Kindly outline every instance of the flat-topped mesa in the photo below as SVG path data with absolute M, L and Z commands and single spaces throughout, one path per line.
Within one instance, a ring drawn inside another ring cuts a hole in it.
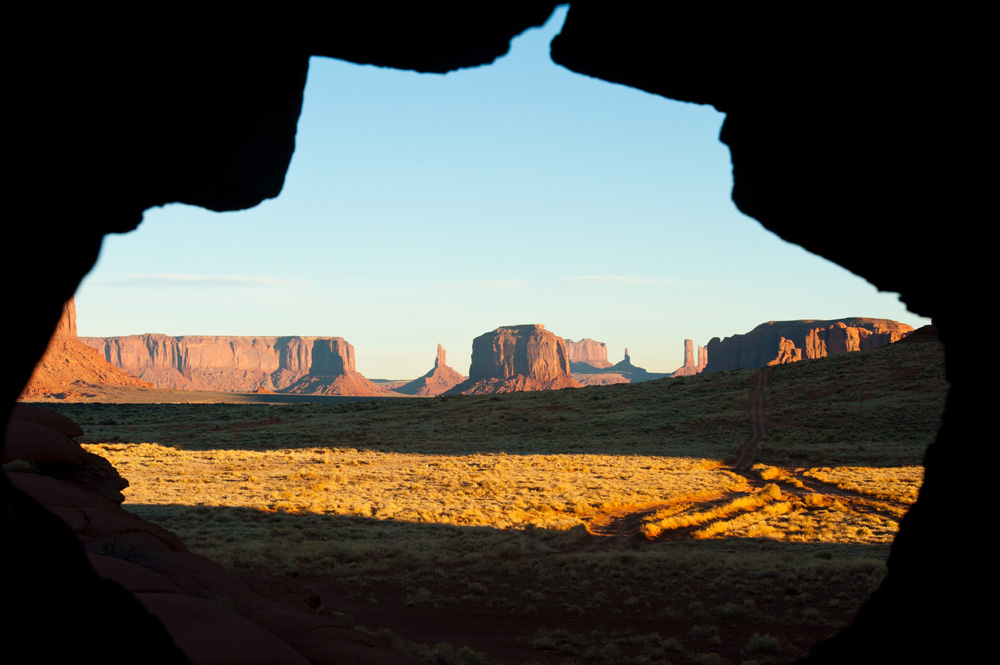
M 504 326 L 473 339 L 472 356 L 469 379 L 451 389 L 447 394 L 474 394 L 557 389 L 582 386 L 571 377 L 568 353 L 565 340 L 544 329 L 542 324 L 526 324 L 514 326 Z
M 417 379 L 395 389 L 397 393 L 420 396 L 437 396 L 449 390 L 467 379 L 462 375 L 446 364 L 446 353 L 444 348 L 438 343 L 434 367 L 427 373 Z
M 350 385 L 341 386 L 340 390 L 361 392 L 333 392 L 328 394 L 356 394 L 369 395 L 386 393 L 356 373 L 354 348 L 344 338 L 287 336 L 278 337 L 214 336 L 172 336 L 156 334 L 104 338 L 82 338 L 84 342 L 98 349 L 110 363 L 161 388 L 191 390 L 209 390 L 229 392 L 251 392 L 261 388 L 272 391 L 309 392 L 333 390 L 327 385 L 335 377 L 351 377 Z M 300 383 L 307 376 L 313 377 L 308 383 Z
M 567 338 L 565 339 L 571 368 L 574 372 L 578 370 L 573 365 L 580 364 L 585 364 L 591 367 L 600 369 L 613 366 L 607 359 L 607 347 L 606 343 L 587 338 L 575 342 Z
M 742 335 L 734 335 L 725 339 L 713 338 L 707 346 L 709 362 L 704 372 L 710 373 L 788 363 L 880 347 L 899 341 L 913 331 L 911 326 L 890 320 L 861 317 L 853 317 L 835 320 L 807 320 L 767 322 Z

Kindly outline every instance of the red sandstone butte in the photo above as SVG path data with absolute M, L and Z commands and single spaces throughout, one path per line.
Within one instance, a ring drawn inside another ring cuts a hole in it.
M 568 354 L 565 340 L 544 329 L 542 324 L 526 324 L 514 326 L 504 326 L 473 339 L 472 357 L 469 378 L 444 394 L 484 394 L 582 387 L 580 383 L 571 377 Z

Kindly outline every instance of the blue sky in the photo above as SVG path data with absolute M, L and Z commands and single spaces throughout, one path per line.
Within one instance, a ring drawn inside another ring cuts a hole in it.
M 99 262 L 76 294 L 80 335 L 105 336 L 143 333 L 342 336 L 355 345 L 358 369 L 369 378 L 414 378 L 430 369 L 438 342 L 446 347 L 450 366 L 467 373 L 473 337 L 503 325 L 540 322 L 559 336 L 606 341 L 612 363 L 628 348 L 634 363 L 653 371 L 671 371 L 681 365 L 684 338 L 700 342 L 747 331 L 766 320 L 860 316 L 891 318 L 916 326 L 929 322 L 906 311 L 894 294 L 883 293 L 838 266 L 783 241 L 737 211 L 730 198 L 732 182 L 728 149 L 717 140 L 723 116 L 711 107 L 682 103 L 574 74 L 550 62 L 548 47 L 566 12 L 561 8 L 544 28 L 531 30 L 514 40 L 510 53 L 492 65 L 443 75 L 426 75 L 314 58 L 311 63 L 295 151 L 282 195 L 251 210 L 220 214 L 179 205 L 150 210 L 137 232 L 106 238 Z

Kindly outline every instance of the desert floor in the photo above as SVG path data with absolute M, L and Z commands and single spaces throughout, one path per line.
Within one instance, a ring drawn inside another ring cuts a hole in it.
M 101 394 L 94 403 L 45 402 L 81 423 L 86 449 L 108 458 L 129 482 L 125 508 L 178 534 L 191 549 L 243 574 L 285 576 L 314 590 L 344 624 L 383 635 L 402 649 L 445 663 L 784 663 L 796 659 L 813 643 L 843 627 L 883 577 L 890 543 L 922 480 L 921 458 L 937 427 L 946 389 L 938 344 L 922 342 L 767 369 L 572 390 L 477 397 L 267 403 L 268 396 L 227 397 L 230 403 L 213 403 L 205 394 L 162 397 Z

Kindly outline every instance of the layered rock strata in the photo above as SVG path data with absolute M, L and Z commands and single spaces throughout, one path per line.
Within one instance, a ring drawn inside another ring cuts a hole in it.
M 707 345 L 709 363 L 704 372 L 710 373 L 788 363 L 884 346 L 900 340 L 913 330 L 911 326 L 886 319 L 853 317 L 843 319 L 822 321 L 818 320 L 774 321 L 761 324 L 746 334 L 736 335 L 723 339 L 713 338 Z
M 569 358 L 565 340 L 544 329 L 542 324 L 527 324 L 502 327 L 473 339 L 472 360 L 468 379 L 457 385 L 444 394 L 483 394 L 582 387 L 580 383 L 573 379 L 570 372 Z
M 437 354 L 434 366 L 429 372 L 415 380 L 395 388 L 395 392 L 408 395 L 421 396 L 437 396 L 447 391 L 462 382 L 467 378 L 446 364 L 446 353 L 444 348 L 439 344 L 437 348 Z

